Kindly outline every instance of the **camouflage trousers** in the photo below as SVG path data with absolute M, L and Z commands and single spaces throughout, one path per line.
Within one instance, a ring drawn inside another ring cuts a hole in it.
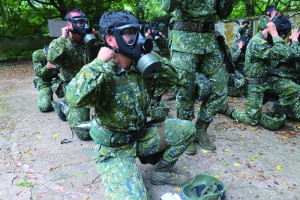
M 192 120 L 194 117 L 194 103 L 196 71 L 200 71 L 206 75 L 210 81 L 211 85 L 211 93 L 207 98 L 203 100 L 200 110 L 198 114 L 197 119 L 207 122 L 212 122 L 213 118 L 218 112 L 225 99 L 227 94 L 228 82 L 228 73 L 225 66 L 222 61 L 222 53 L 218 50 L 216 50 L 211 53 L 202 55 L 200 54 L 194 54 L 184 53 L 176 51 L 172 51 L 171 58 L 171 62 L 175 65 L 178 70 L 179 78 L 181 87 L 177 89 L 176 103 L 177 111 L 177 117 L 181 119 Z
M 247 90 L 246 86 L 242 86 L 238 88 L 234 86 L 236 85 L 234 83 L 235 77 L 235 75 L 233 74 L 229 74 L 228 89 L 228 96 L 237 97 L 238 97 L 242 96 L 246 94 L 246 90 Z
M 58 86 L 60 86 L 60 82 L 58 79 L 54 78 L 53 78 L 51 82 L 47 82 L 42 79 L 38 77 L 35 77 L 33 83 L 34 81 L 34 85 L 38 90 L 38 107 L 41 112 L 46 112 L 53 111 L 53 109 L 54 109 L 52 105 L 54 91 L 59 98 L 63 97 L 63 92 L 61 87 Z
M 194 125 L 190 121 L 177 119 L 167 119 L 165 122 L 165 135 L 161 137 L 157 125 L 154 125 L 147 128 L 144 136 L 133 143 L 123 146 L 114 148 L 101 145 L 96 143 L 94 150 L 94 158 L 97 168 L 101 175 L 103 183 L 105 187 L 105 198 L 108 200 L 140 200 L 151 199 L 148 195 L 141 175 L 137 167 L 135 158 L 141 156 L 146 156 L 155 154 L 159 152 L 164 152 L 162 158 L 166 161 L 171 162 L 175 161 L 180 157 L 191 142 L 194 139 L 195 131 Z M 165 140 L 165 145 L 161 145 L 163 140 Z
M 250 125 L 257 125 L 260 120 L 262 111 L 263 99 L 265 92 L 275 95 L 279 97 L 278 103 L 278 107 L 282 107 L 282 110 L 286 110 L 285 114 L 290 118 L 299 121 L 300 112 L 299 95 L 299 86 L 289 79 L 275 77 L 271 77 L 268 81 L 262 84 L 258 85 L 247 85 L 246 107 L 245 112 L 240 111 L 236 110 L 232 113 L 232 117 L 237 120 L 246 123 Z
M 44 86 L 38 90 L 38 107 L 41 112 L 46 112 L 53 111 L 53 108 L 51 103 L 53 99 L 53 92 L 51 88 L 51 86 Z

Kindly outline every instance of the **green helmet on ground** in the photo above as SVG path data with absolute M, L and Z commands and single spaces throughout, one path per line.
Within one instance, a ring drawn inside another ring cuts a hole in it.
M 183 186 L 182 190 L 181 191 L 181 196 L 186 200 L 225 200 L 226 185 L 220 180 L 214 177 L 207 174 L 199 174 L 195 176 L 191 182 Z
M 284 125 L 286 119 L 286 115 L 284 114 L 276 114 L 268 112 L 263 112 L 260 120 L 260 124 L 265 128 L 270 130 L 274 130 L 278 129 Z

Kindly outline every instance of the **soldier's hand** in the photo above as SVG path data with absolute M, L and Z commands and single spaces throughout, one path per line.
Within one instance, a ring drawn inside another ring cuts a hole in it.
M 298 41 L 298 39 L 300 32 L 299 33 L 298 29 L 294 29 L 291 31 L 291 35 L 289 37 L 290 40 L 293 41 Z
M 277 31 L 276 26 L 273 22 L 268 22 L 266 26 L 267 28 L 268 34 L 269 32 L 271 36 L 274 37 L 275 37 L 279 36 Z
M 112 59 L 114 59 L 116 57 L 116 53 L 111 49 L 107 47 L 102 47 L 99 52 L 97 56 L 97 58 L 98 58 L 105 62 L 106 63 Z
M 270 20 L 275 19 L 273 18 L 277 15 L 278 11 L 274 10 L 272 10 Z
M 62 30 L 62 37 L 67 38 L 69 35 L 69 31 L 68 27 L 63 27 Z
M 56 69 L 56 66 L 53 64 L 49 62 L 47 62 L 47 66 L 46 64 L 47 69 Z
M 246 42 L 242 41 L 238 43 L 238 48 L 241 49 L 242 49 L 242 47 L 246 44 L 244 43 Z

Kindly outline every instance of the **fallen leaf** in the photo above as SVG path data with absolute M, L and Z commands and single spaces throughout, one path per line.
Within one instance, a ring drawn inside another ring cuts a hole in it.
M 234 163 L 234 166 L 239 167 L 241 165 L 238 163 Z
M 220 176 L 218 175 L 216 175 L 213 177 L 220 178 Z
M 201 149 L 201 152 L 204 153 L 208 153 L 208 151 L 203 149 Z
M 281 165 L 279 165 L 276 167 L 278 170 L 282 170 L 281 167 Z
M 175 187 L 174 190 L 174 192 L 180 193 L 181 189 L 179 187 Z
M 247 173 L 244 171 L 241 173 L 245 175 Z
M 83 199 L 85 200 L 89 199 L 89 196 L 83 196 Z

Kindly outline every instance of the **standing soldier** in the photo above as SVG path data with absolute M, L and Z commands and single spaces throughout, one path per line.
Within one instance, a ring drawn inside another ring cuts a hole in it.
M 238 32 L 240 33 L 240 39 L 248 37 L 251 38 L 252 36 L 253 30 L 251 28 L 250 26 L 249 28 L 250 22 L 247 20 L 243 21 L 242 24 L 243 26 L 239 28 Z
M 63 83 L 64 92 L 67 85 L 75 75 L 79 72 L 83 65 L 89 63 L 92 59 L 92 53 L 89 44 L 93 45 L 95 40 L 97 40 L 94 35 L 97 35 L 97 33 L 93 28 L 89 27 L 87 23 L 87 19 L 83 12 L 79 9 L 73 9 L 66 15 L 67 25 L 66 27 L 62 28 L 62 36 L 52 41 L 49 47 L 49 51 L 47 57 L 48 61 L 56 65 L 60 71 L 60 77 Z M 60 118 L 64 121 L 68 121 L 71 128 L 80 139 L 85 140 L 91 140 L 89 133 L 90 110 L 86 108 L 76 108 L 69 106 L 67 101 L 59 101 L 57 106 L 58 108 L 58 114 Z
M 58 76 L 59 72 L 55 65 L 54 65 L 49 62 L 47 62 L 47 58 L 46 60 L 48 50 L 48 46 L 43 49 L 38 50 L 33 53 L 32 56 L 34 70 L 36 74 L 36 76 L 34 79 L 34 84 L 37 89 L 38 89 L 38 108 L 39 108 L 41 112 L 49 112 L 54 110 L 52 109 L 54 109 L 52 105 L 53 101 L 53 90 L 57 95 L 60 99 L 64 96 L 60 86 L 61 81 L 60 80 Z
M 203 73 L 209 78 L 211 85 L 211 93 L 207 98 L 203 100 L 195 125 L 197 130 L 195 141 L 199 143 L 201 147 L 210 150 L 216 149 L 215 145 L 209 138 L 207 132 L 208 127 L 219 110 L 226 97 L 227 93 L 228 73 L 223 60 L 223 56 L 219 49 L 219 46 L 214 33 L 214 22 L 217 17 L 224 18 L 228 17 L 232 10 L 233 1 L 229 0 L 185 0 L 181 1 L 173 0 L 162 0 L 162 8 L 168 12 L 173 12 L 173 17 L 170 22 L 170 26 L 171 32 L 169 38 L 171 53 L 171 62 L 175 65 L 179 72 L 180 82 L 184 87 L 177 90 L 177 118 L 188 120 L 193 120 L 194 116 L 194 104 L 195 78 L 197 70 Z M 186 153 L 191 154 L 196 154 L 196 148 L 195 143 L 191 143 L 193 144 L 187 149 Z

